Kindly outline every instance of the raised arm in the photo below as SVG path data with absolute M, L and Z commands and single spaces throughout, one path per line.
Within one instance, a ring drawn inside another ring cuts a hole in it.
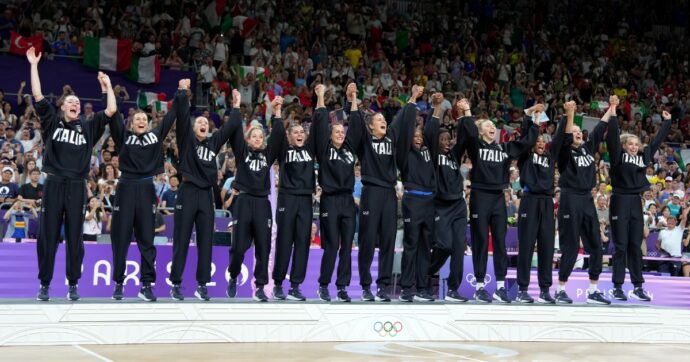
M 475 157 L 478 152 L 479 144 L 478 145 L 479 137 L 479 132 L 472 115 L 469 101 L 464 98 L 458 101 L 457 101 L 455 106 L 461 115 L 457 125 L 458 133 L 458 138 L 460 138 L 460 134 L 462 134 L 463 142 L 471 157 Z
M 396 160 L 400 169 L 401 169 L 406 165 L 409 152 L 412 147 L 412 141 L 414 136 L 416 121 L 416 99 L 421 96 L 424 88 L 418 85 L 414 85 L 408 102 L 398 114 L 392 124 L 393 134 L 395 138 L 396 146 Z
M 281 150 L 283 150 L 286 144 L 286 134 L 282 118 L 282 113 L 283 97 L 275 97 L 271 104 L 273 118 L 271 123 L 272 127 L 267 146 L 267 161 L 269 165 L 272 165 L 275 160 L 279 157 Z
M 315 93 L 317 96 L 317 104 L 312 124 L 312 128 L 309 137 L 310 139 L 314 139 L 315 154 L 319 157 L 325 153 L 328 146 L 328 142 L 330 137 L 328 124 L 329 120 L 328 112 L 325 106 L 325 86 L 319 84 L 315 86 Z M 320 162 L 325 161 L 320 159 L 318 161 Z
M 40 61 L 42 54 L 40 53 L 36 54 L 35 47 L 30 47 L 27 52 L 26 56 L 30 64 L 31 84 L 32 94 L 34 98 L 35 102 L 40 102 L 44 97 L 41 90 L 41 86 L 39 74 L 38 69 L 38 64 Z
M 175 95 L 172 102 L 172 106 L 165 115 L 160 123 L 157 128 L 157 132 L 161 138 L 165 138 L 169 132 L 173 125 L 177 117 L 177 110 L 181 103 L 187 103 L 186 94 L 190 87 L 191 81 L 188 79 L 181 79 L 178 83 L 178 90 Z
M 531 116 L 528 115 L 524 121 L 525 123 L 524 127 L 526 132 L 521 135 L 520 139 L 508 142 L 506 145 L 506 150 L 509 156 L 513 158 L 519 158 L 530 150 L 534 145 L 539 135 L 539 126 L 535 124 Z M 538 117 L 540 116 L 540 112 L 529 112 Z
M 102 85 L 105 86 L 107 95 L 107 101 L 106 108 L 104 112 L 107 117 L 112 117 L 117 111 L 117 107 L 116 98 L 112 86 L 109 76 L 103 72 L 99 72 L 98 77 Z
M 686 206 L 683 210 L 681 215 L 680 228 L 683 229 L 685 228 L 687 224 L 688 214 L 690 211 L 690 207 L 688 207 Z
M 424 141 L 430 153 L 434 165 L 438 164 L 436 160 L 439 153 L 439 143 L 438 136 L 439 138 L 440 120 L 443 115 L 443 111 L 441 107 L 443 100 L 443 94 L 439 92 L 433 94 L 431 97 L 433 112 L 432 117 L 426 120 L 424 127 Z
M 214 133 L 211 143 L 216 153 L 218 153 L 227 141 L 232 138 L 233 134 L 238 133 L 242 134 L 242 123 L 240 110 L 241 100 L 241 93 L 236 89 L 232 89 L 232 110 L 226 110 L 225 115 L 229 116 L 228 121 L 224 123 L 218 132 Z
M 551 144 L 549 149 L 550 153 L 553 157 L 557 157 L 559 155 L 565 140 L 565 132 L 567 121 L 567 116 L 561 118 L 558 122 L 557 126 L 556 131 L 552 139 Z M 571 109 L 573 114 L 576 107 L 575 101 L 568 101 L 564 106 L 567 114 Z
M 590 134 L 588 142 L 587 140 L 590 153 L 596 153 L 604 137 L 604 133 L 605 133 L 608 127 L 608 122 L 611 117 L 616 117 L 616 109 L 618 105 L 619 101 L 617 96 L 611 96 L 609 100 L 609 107 L 605 114 L 602 117 L 600 122 L 595 127 Z
M 347 109 L 349 105 L 348 127 L 346 135 L 346 138 L 355 151 L 359 155 L 362 139 L 368 135 L 366 129 L 363 116 L 359 111 L 357 105 L 357 87 L 355 83 L 351 83 L 347 85 L 346 94 L 348 102 L 345 104 Z
M 661 126 L 656 135 L 644 151 L 644 156 L 645 162 L 651 162 L 653 156 L 656 152 L 661 144 L 667 136 L 670 131 L 670 129 L 672 122 L 672 118 L 670 113 L 666 111 L 663 111 L 662 116 L 664 120 Z
M 183 152 L 187 152 L 186 150 L 189 144 L 189 140 L 195 136 L 191 125 L 190 116 L 190 108 L 187 91 L 180 95 L 180 101 L 176 108 L 176 142 L 180 156 Z

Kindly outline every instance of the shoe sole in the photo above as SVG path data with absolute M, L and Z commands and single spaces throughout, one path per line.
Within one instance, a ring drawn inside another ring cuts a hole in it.
M 586 304 L 601 305 L 610 305 L 610 302 L 608 303 L 601 301 L 594 300 L 588 299 L 587 300 Z
M 554 304 L 556 303 L 555 299 L 554 301 L 550 301 L 539 298 L 537 301 L 539 304 Z
M 634 299 L 638 301 L 651 302 L 651 299 L 649 298 L 641 298 L 633 294 L 631 295 L 631 299 Z
M 338 303 L 339 302 L 343 302 L 347 303 L 351 302 L 351 299 L 347 299 L 337 298 Z
M 70 301 L 79 301 L 80 299 L 80 297 L 75 298 L 71 298 L 69 295 L 68 293 L 67 298 Z
M 415 301 L 420 302 L 432 302 L 435 300 L 433 299 L 424 298 L 416 296 L 412 299 Z
M 195 291 L 194 296 L 201 301 L 208 301 L 211 299 L 209 298 L 205 299 L 201 297 L 201 296 L 197 291 L 196 293 Z
M 253 299 L 255 301 L 262 302 L 266 302 L 269 300 L 267 299 L 263 299 L 256 296 L 254 296 Z
M 390 298 L 385 298 L 375 297 L 375 301 L 380 302 L 391 302 Z
M 144 294 L 140 293 L 138 293 L 137 297 L 142 300 L 148 302 L 154 302 L 158 299 L 156 298 L 150 299 L 145 296 Z
M 562 300 L 556 300 L 556 304 L 573 304 L 573 302 L 572 301 Z
M 618 301 L 628 301 L 628 298 L 627 297 L 621 298 L 615 296 L 611 293 L 608 293 L 610 298 Z
M 400 297 L 397 299 L 401 302 L 410 303 L 412 303 L 414 299 L 413 298 L 411 299 L 407 299 Z
M 444 299 L 444 300 L 448 302 L 459 303 L 464 303 L 468 302 L 468 300 L 458 299 L 446 296 Z
M 534 300 L 524 300 L 516 299 L 515 302 L 519 304 L 534 304 Z
M 374 302 L 375 300 L 375 298 L 368 298 L 362 297 L 361 300 L 365 302 Z
M 283 298 L 274 296 L 272 298 L 273 300 L 282 301 L 286 300 L 286 299 L 284 296 Z
M 287 296 L 287 300 L 294 301 L 306 301 L 306 298 L 300 298 L 289 295 Z
M 503 300 L 497 296 L 495 295 L 493 295 L 493 300 L 503 304 L 509 304 L 512 302 L 508 300 Z
M 180 297 L 178 298 L 172 295 L 170 296 L 172 300 L 179 301 L 183 301 L 184 299 L 184 297 Z
M 37 301 L 46 302 L 50 300 L 50 298 L 45 299 L 39 298 L 37 297 L 36 299 Z
M 475 297 L 473 299 L 477 302 L 484 304 L 490 304 L 493 302 L 490 300 L 483 300 L 479 298 Z

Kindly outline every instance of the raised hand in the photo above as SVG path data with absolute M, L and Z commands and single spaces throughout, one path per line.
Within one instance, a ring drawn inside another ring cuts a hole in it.
M 352 103 L 356 103 L 357 91 L 357 87 L 355 83 L 349 83 L 347 87 L 346 92 L 346 96 L 348 100 Z
M 618 97 L 619 96 L 613 95 L 609 97 L 609 103 L 610 107 L 617 107 L 620 103 L 620 101 Z
M 423 86 L 415 85 L 412 88 L 412 93 L 410 99 L 410 100 L 414 102 L 415 101 L 420 97 L 422 96 L 424 89 L 424 87 Z
M 323 98 L 325 94 L 325 86 L 322 84 L 317 84 L 315 87 L 315 92 L 318 98 Z M 349 86 L 348 89 L 349 91 Z
M 233 89 L 232 92 L 232 103 L 234 108 L 240 108 L 241 102 L 241 94 L 237 89 Z
M 564 104 L 564 108 L 567 114 L 574 114 L 577 107 L 576 103 L 573 101 L 569 101 Z
M 34 65 L 38 64 L 41 58 L 42 54 L 43 53 L 40 53 L 36 54 L 36 50 L 32 45 L 27 51 L 26 56 L 30 64 Z
M 670 120 L 672 117 L 670 113 L 668 111 L 664 110 L 662 113 L 662 116 L 664 120 Z
M 437 92 L 438 93 L 434 93 L 431 97 L 431 101 L 433 108 L 440 107 L 443 102 L 444 98 L 443 93 Z
M 281 118 L 281 113 L 283 102 L 283 98 L 279 96 L 277 96 L 271 101 L 271 105 L 272 113 L 276 118 Z
M 188 79 L 184 78 L 186 79 L 180 79 L 178 83 L 178 88 L 181 89 L 186 90 L 190 89 L 191 81 L 192 80 Z
M 99 72 L 98 75 L 99 82 L 100 82 L 102 86 L 106 87 L 106 89 L 112 87 L 110 79 L 108 75 L 102 72 Z
M 465 98 L 461 98 L 456 104 L 457 109 L 464 115 L 465 114 L 470 111 L 470 105 L 469 101 Z

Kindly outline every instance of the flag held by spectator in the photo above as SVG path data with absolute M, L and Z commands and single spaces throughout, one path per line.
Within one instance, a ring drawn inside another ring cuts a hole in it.
M 125 72 L 130 69 L 132 60 L 132 41 L 119 39 L 106 38 L 84 37 L 84 64 L 90 67 L 105 70 Z
M 12 31 L 11 34 L 10 53 L 21 55 L 25 55 L 28 49 L 32 46 L 34 47 L 37 53 L 42 53 L 43 39 L 42 35 L 36 35 L 29 37 L 22 37 L 19 33 Z
M 132 62 L 128 77 L 130 79 L 142 84 L 148 84 L 159 83 L 160 79 L 160 59 L 156 54 L 151 56 L 135 56 L 132 58 Z
M 220 25 L 223 12 L 225 7 L 227 3 L 227 0 L 216 0 L 210 2 L 207 6 L 204 11 L 204 15 L 206 20 L 212 28 Z
M 240 66 L 239 73 L 240 79 L 244 79 L 250 74 L 254 74 L 256 80 L 266 80 L 268 77 L 268 71 L 264 67 L 244 66 Z
M 137 105 L 140 109 L 144 109 L 151 104 L 153 110 L 157 112 L 162 111 L 166 111 L 170 108 L 171 101 L 165 101 L 166 96 L 165 93 L 157 93 L 151 92 L 139 91 L 137 98 Z
M 248 37 L 257 26 L 258 22 L 256 19 L 240 15 L 238 16 L 234 16 L 232 20 L 233 20 L 233 25 L 239 29 L 241 34 L 244 38 Z

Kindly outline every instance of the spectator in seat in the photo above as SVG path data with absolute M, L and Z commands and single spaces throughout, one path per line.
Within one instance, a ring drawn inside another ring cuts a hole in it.
M 677 220 L 674 216 L 669 216 L 666 229 L 660 230 L 656 245 L 662 256 L 672 258 L 681 258 L 682 254 L 683 232 L 687 222 L 688 211 L 690 211 L 690 208 L 686 208 L 683 212 L 681 218 L 680 225 L 677 227 Z M 680 272 L 681 266 L 681 262 L 677 261 L 665 261 L 660 263 L 659 268 L 659 272 L 664 273 L 668 273 L 672 275 L 676 275 Z

